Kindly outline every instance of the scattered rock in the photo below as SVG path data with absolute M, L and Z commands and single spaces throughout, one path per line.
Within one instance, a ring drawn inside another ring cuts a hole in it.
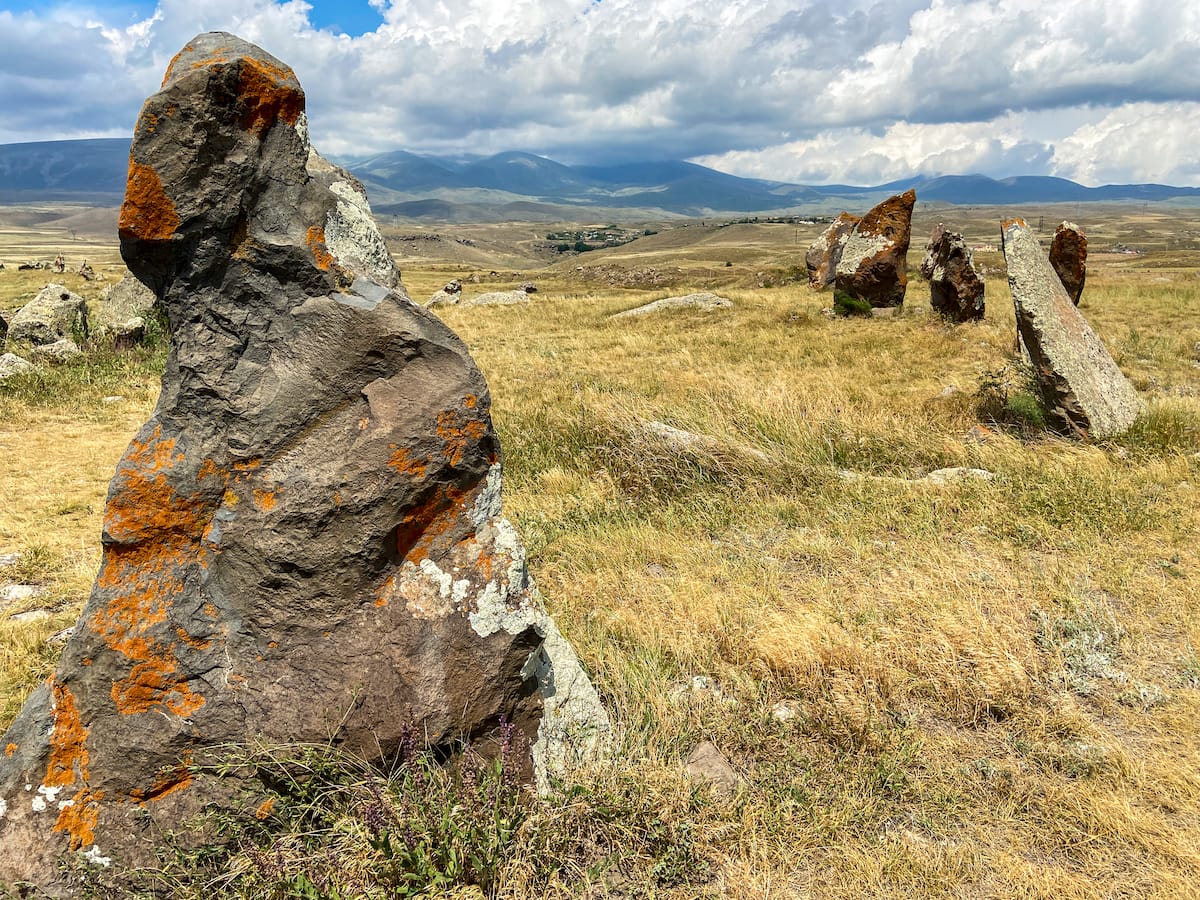
M 610 318 L 615 319 L 639 316 L 671 309 L 689 309 L 707 311 L 723 308 L 733 307 L 732 301 L 709 292 L 700 292 L 681 296 L 665 298 L 628 310 L 614 314 Z
M 41 593 L 41 588 L 35 585 L 21 584 L 10 584 L 0 589 L 0 603 L 9 604 L 26 600 L 35 597 Z
M 80 356 L 82 352 L 76 343 L 69 338 L 64 338 L 52 343 L 36 346 L 32 349 L 32 356 L 40 361 L 47 361 L 53 363 L 61 363 Z
M 425 304 L 426 308 L 430 308 L 443 305 L 451 305 L 458 304 L 462 298 L 462 282 L 456 279 L 447 283 L 430 297 L 429 301 Z
M 523 543 L 501 511 L 502 469 L 487 385 L 462 341 L 435 316 L 409 301 L 389 260 L 374 252 L 353 178 L 317 157 L 308 142 L 303 91 L 287 65 L 231 35 L 213 32 L 195 37 L 172 61 L 160 91 L 147 101 L 136 126 L 119 229 L 125 263 L 164 300 L 172 337 L 158 406 L 120 461 L 106 501 L 100 573 L 52 676 L 36 689 L 1 740 L 0 775 L 0 884 L 51 896 L 77 895 L 62 866 L 69 859 L 107 860 L 91 872 L 97 892 L 139 896 L 137 867 L 155 864 L 156 843 L 167 830 L 188 840 L 188 825 L 200 811 L 229 809 L 264 789 L 253 771 L 194 768 L 222 758 L 231 744 L 329 743 L 372 762 L 387 760 L 412 736 L 449 750 L 462 740 L 495 745 L 506 722 L 528 741 L 527 774 L 541 782 L 593 749 L 609 727 L 606 713 L 573 651 L 544 610 L 526 567 Z
M 122 402 L 126 400 L 125 396 L 115 395 L 111 395 L 102 398 L 101 402 L 106 405 Z
M 504 306 L 528 303 L 530 299 L 529 294 L 522 290 L 514 290 L 512 291 L 505 291 L 489 292 L 478 295 L 464 302 L 464 306 Z
M 899 307 L 872 307 L 870 310 L 870 316 L 874 318 L 892 318 L 896 316 Z
M 7 568 L 13 566 L 20 560 L 21 556 L 20 552 L 12 552 L 0 554 L 0 568 Z
M 734 771 L 729 762 L 711 741 L 704 741 L 693 750 L 686 762 L 686 772 L 690 778 L 710 781 L 719 794 L 728 796 L 735 792 L 742 780 Z
M 795 720 L 799 717 L 799 711 L 794 703 L 783 701 L 773 705 L 771 709 L 771 716 L 776 722 L 785 723 Z
M 1085 233 L 1075 224 L 1064 220 L 1056 228 L 1049 253 L 1049 261 L 1074 305 L 1078 305 L 1084 287 L 1086 275 L 1087 241 Z
M 915 192 L 911 190 L 886 200 L 869 211 L 855 226 L 845 244 L 836 269 L 835 286 L 835 307 L 844 314 L 863 314 L 872 308 L 899 307 L 903 302 L 907 283 L 906 264 L 911 232 L 911 217 L 916 198 Z
M 538 289 L 533 281 L 526 281 L 521 284 L 519 289 L 527 293 L 536 293 Z
M 948 467 L 929 472 L 922 480 L 934 484 L 944 484 L 972 480 L 988 481 L 994 478 L 994 473 L 984 469 L 963 467 Z
M 810 246 L 806 254 L 805 261 L 811 287 L 819 291 L 834 283 L 837 269 L 846 243 L 859 218 L 847 212 L 842 212 L 837 218 Z
M 9 617 L 9 622 L 21 624 L 45 619 L 50 617 L 52 611 L 42 608 L 36 609 L 14 614 Z
M 1005 222 L 1002 229 L 1009 284 L 1014 303 L 1019 336 L 1032 361 L 1042 402 L 1056 427 L 1081 437 L 1107 437 L 1126 431 L 1144 408 L 1141 401 L 1102 343 L 1078 311 L 1041 249 L 1034 234 L 1024 221 L 1016 217 Z
M 982 319 L 984 315 L 984 283 L 974 268 L 972 253 L 959 233 L 947 231 L 940 222 L 933 230 L 919 273 L 929 281 L 931 307 L 944 318 L 956 323 Z
M 0 382 L 16 375 L 34 371 L 36 366 L 13 353 L 6 353 L 0 356 Z
M 714 457 L 727 457 L 734 456 L 749 457 L 759 462 L 768 462 L 770 457 L 758 449 L 677 428 L 658 421 L 645 421 L 638 423 L 643 433 L 675 448 L 681 452 L 698 453 Z
M 88 313 L 86 301 L 61 285 L 52 283 L 45 286 L 36 297 L 15 314 L 9 324 L 8 339 L 13 342 L 25 342 L 36 345 L 50 344 L 79 333 L 86 336 L 88 328 Z

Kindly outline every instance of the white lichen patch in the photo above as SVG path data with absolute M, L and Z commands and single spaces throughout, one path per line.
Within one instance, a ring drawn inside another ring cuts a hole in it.
M 4 798 L 0 798 L 0 819 L 4 818 L 7 812 L 7 802 Z
M 359 186 L 347 181 L 335 181 L 329 186 L 338 199 L 335 207 L 328 215 L 324 230 L 326 247 L 343 263 L 388 287 L 392 287 L 398 282 L 398 274 L 390 254 L 373 218 L 367 198 Z
M 869 235 L 853 231 L 847 240 L 837 267 L 836 274 L 850 276 L 856 273 L 861 263 L 866 259 L 877 255 L 893 246 L 895 242 L 884 235 Z
M 58 795 L 62 792 L 62 787 L 49 787 L 45 785 L 39 785 L 37 789 L 37 795 L 32 798 L 31 803 L 32 810 L 39 813 L 45 811 L 49 806 L 58 802 Z
M 112 859 L 102 855 L 98 845 L 94 845 L 83 854 L 85 860 L 92 865 L 104 868 L 110 867 L 112 863 Z

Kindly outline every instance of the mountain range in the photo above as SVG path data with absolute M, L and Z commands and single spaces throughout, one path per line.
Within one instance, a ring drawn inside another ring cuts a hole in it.
M 1200 204 L 1200 189 L 1149 184 L 1087 187 L 1066 179 L 1041 176 L 1018 176 L 998 180 L 982 175 L 920 176 L 875 186 L 827 185 L 811 186 L 735 176 L 683 161 L 571 166 L 528 153 L 507 152 L 485 157 L 438 157 L 396 151 L 360 158 L 337 160 L 362 181 L 377 213 L 402 217 L 456 220 L 511 218 L 568 220 L 587 209 L 592 216 L 631 210 L 650 215 L 707 216 L 754 213 L 812 213 L 864 208 L 890 195 L 913 187 L 921 202 L 960 205 L 994 205 L 1107 201 L 1153 202 L 1171 200 Z M 123 194 L 129 147 L 127 138 L 0 144 L 0 203 L 20 203 L 54 199 L 115 204 Z

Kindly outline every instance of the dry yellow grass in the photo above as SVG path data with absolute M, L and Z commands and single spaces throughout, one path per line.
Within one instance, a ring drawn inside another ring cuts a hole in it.
M 1012 361 L 1013 319 L 1004 283 L 989 279 L 986 322 L 949 328 L 929 315 L 924 285 L 914 279 L 905 315 L 889 320 L 834 320 L 821 313 L 829 299 L 802 286 L 722 288 L 733 309 L 609 321 L 608 314 L 706 283 L 649 291 L 588 288 L 561 265 L 537 277 L 541 291 L 528 306 L 445 310 L 488 377 L 505 454 L 507 508 L 531 548 L 531 567 L 552 612 L 583 655 L 620 728 L 614 760 L 579 776 L 583 799 L 535 810 L 505 869 L 499 896 L 812 897 L 1200 897 L 1200 556 L 1196 553 L 1200 388 L 1193 347 L 1200 338 L 1200 282 L 1193 268 L 1136 269 L 1123 257 L 1090 270 L 1083 309 L 1150 404 L 1148 420 L 1124 440 L 1083 447 L 1033 426 L 997 426 L 982 444 L 967 435 L 981 420 L 977 389 Z M 119 411 L 95 402 L 46 404 L 0 396 L 0 552 L 47 548 L 45 573 L 70 618 L 91 578 L 105 478 L 153 398 L 137 389 Z M 0 612 L 0 686 L 7 716 L 53 655 L 44 623 L 13 625 Z M 682 760 L 699 740 L 714 740 L 746 782 L 727 799 L 683 779 Z M 427 264 L 404 272 L 413 297 L 423 298 L 463 269 Z M 794 250 L 783 241 L 734 266 L 749 284 L 758 265 L 795 266 Z M 681 450 L 640 426 L 654 420 L 711 438 L 706 447 Z M 946 465 L 985 468 L 994 478 L 935 486 L 920 478 Z M 730 247 L 689 244 L 687 267 L 721 268 Z M 670 247 L 622 265 L 673 265 Z M 629 847 L 625 864 L 588 867 L 621 847 Z M 563 860 L 562 872 L 547 881 L 544 855 Z M 606 808 L 642 811 L 631 819 L 604 819 Z

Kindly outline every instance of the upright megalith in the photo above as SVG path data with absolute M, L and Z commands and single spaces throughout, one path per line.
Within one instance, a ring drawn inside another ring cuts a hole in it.
M 1049 261 L 1074 304 L 1078 306 L 1086 278 L 1087 237 L 1078 225 L 1064 220 L 1056 228 L 1049 253 Z
M 26 883 L 49 895 L 73 896 L 70 862 L 118 882 L 136 865 L 153 861 L 158 836 L 169 830 L 186 839 L 188 819 L 206 805 L 245 803 L 259 788 L 251 772 L 220 776 L 203 764 L 220 748 L 247 742 L 329 742 L 369 760 L 387 758 L 412 733 L 449 751 L 464 741 L 487 743 L 505 720 L 530 738 L 530 771 L 541 776 L 591 747 L 608 726 L 604 710 L 572 650 L 545 612 L 527 572 L 522 541 L 501 514 L 501 457 L 486 383 L 462 342 L 432 314 L 410 302 L 372 221 L 359 184 L 311 150 L 306 131 L 304 94 L 288 66 L 228 33 L 198 35 L 171 63 L 161 91 L 147 100 L 137 123 L 119 229 L 125 263 L 163 301 L 172 341 L 158 405 L 117 466 L 104 513 L 102 565 L 84 612 L 52 676 L 32 694 L 0 745 L 0 886 Z
M 945 319 L 957 323 L 983 319 L 985 306 L 984 298 L 985 290 L 984 282 L 974 268 L 972 253 L 959 233 L 949 231 L 940 223 L 933 229 L 919 272 L 929 281 L 931 307 Z
M 911 234 L 911 219 L 916 197 L 913 189 L 884 201 L 872 209 L 857 223 L 846 242 L 836 268 L 835 289 L 835 308 L 846 313 L 868 313 L 870 309 L 899 307 L 903 304 L 907 282 L 906 263 Z
M 1010 289 L 1013 299 L 1019 336 L 1033 366 L 1043 404 L 1060 430 L 1080 436 L 1107 437 L 1127 431 L 1144 406 L 1094 331 L 1081 316 L 1048 261 L 1032 230 L 1018 217 L 1003 223 L 1002 236 Z
M 834 283 L 837 267 L 842 255 L 844 247 L 853 229 L 859 223 L 859 218 L 847 212 L 842 212 L 834 221 L 810 246 L 806 254 L 805 261 L 811 288 L 821 290 Z

